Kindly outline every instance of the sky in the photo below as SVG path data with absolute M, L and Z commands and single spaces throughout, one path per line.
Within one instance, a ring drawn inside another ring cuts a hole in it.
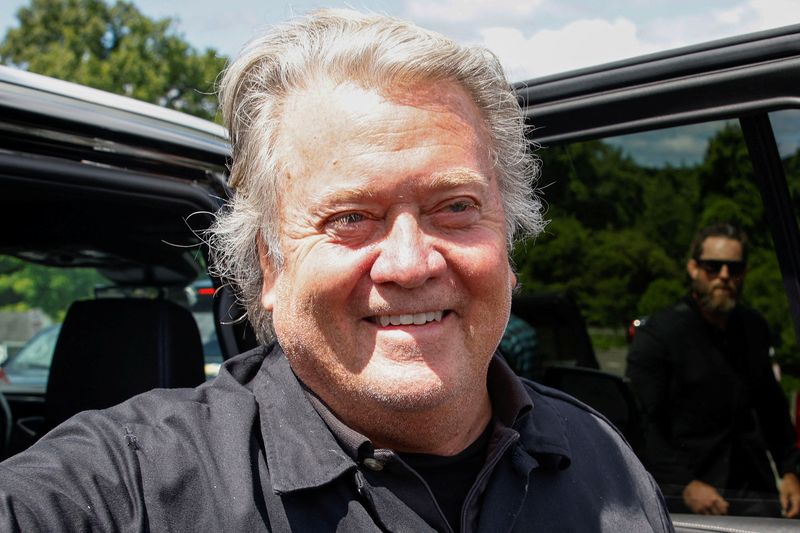
M 780 26 L 800 23 L 800 0 L 417 0 L 281 1 L 267 0 L 131 0 L 143 13 L 154 18 L 171 17 L 177 19 L 177 29 L 197 49 L 213 48 L 228 56 L 234 56 L 248 40 L 273 24 L 320 7 L 346 7 L 388 14 L 411 20 L 424 27 L 441 32 L 463 43 L 484 45 L 498 54 L 512 82 L 653 52 Z M 31 0 L 0 0 L 0 36 L 16 23 L 15 12 Z

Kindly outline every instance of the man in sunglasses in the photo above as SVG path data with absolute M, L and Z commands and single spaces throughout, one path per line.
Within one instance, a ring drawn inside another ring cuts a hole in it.
M 770 354 L 771 339 L 766 320 L 755 311 L 739 304 L 746 268 L 748 245 L 745 233 L 730 224 L 718 224 L 702 229 L 693 240 L 687 265 L 691 286 L 689 294 L 672 306 L 651 316 L 635 334 L 628 358 L 627 373 L 644 409 L 646 421 L 643 461 L 661 486 L 671 511 L 707 514 L 766 515 L 797 517 L 800 513 L 800 483 L 798 476 L 800 457 L 786 401 L 771 369 Z M 777 484 L 768 455 L 769 450 L 780 478 Z

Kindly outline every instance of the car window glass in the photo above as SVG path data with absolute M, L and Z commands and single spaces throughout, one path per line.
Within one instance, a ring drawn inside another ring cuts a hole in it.
M 207 276 L 184 288 L 128 287 L 115 287 L 99 271 L 89 268 L 68 268 L 44 266 L 9 256 L 0 256 L 0 391 L 23 390 L 40 393 L 45 391 L 51 361 L 61 324 L 71 303 L 77 300 L 97 298 L 149 298 L 164 297 L 189 309 L 195 318 L 200 332 L 206 362 L 205 371 L 209 379 L 217 374 L 222 357 L 215 330 L 212 310 L 213 288 Z
M 193 283 L 188 289 L 190 291 L 189 308 L 193 315 L 198 326 L 204 353 L 206 375 L 209 379 L 217 375 L 223 359 L 220 345 L 218 341 L 213 311 L 213 305 L 215 290 L 210 279 L 204 276 Z
M 542 161 L 541 191 L 548 206 L 549 227 L 536 241 L 516 248 L 514 258 L 523 294 L 566 294 L 575 302 L 587 326 L 591 342 L 588 348 L 540 342 L 538 347 L 555 353 L 539 354 L 545 365 L 572 365 L 593 355 L 601 370 L 624 377 L 629 339 L 652 312 L 667 306 L 689 292 L 686 262 L 689 245 L 695 231 L 714 222 L 732 221 L 744 227 L 752 244 L 741 302 L 761 312 L 772 329 L 773 370 L 790 400 L 800 388 L 800 361 L 790 313 L 780 271 L 746 145 L 737 120 L 704 123 L 539 148 L 538 153 Z M 794 110 L 771 114 L 795 207 L 800 199 L 800 156 L 798 139 L 800 112 Z M 584 356 L 573 352 L 578 349 L 595 352 Z M 582 326 L 576 325 L 570 334 L 573 338 Z
M 64 269 L 44 266 L 9 256 L 0 256 L 0 356 L 1 360 L 0 387 L 26 388 L 35 391 L 44 391 L 59 327 L 71 302 L 80 299 L 92 298 L 95 285 L 107 283 L 106 279 L 93 269 L 84 268 Z
M 630 324 L 673 301 L 687 292 L 685 264 L 689 244 L 696 229 L 716 221 L 737 220 L 748 233 L 753 244 L 744 293 L 745 301 L 766 316 L 775 333 L 776 352 L 781 360 L 797 362 L 798 356 L 781 277 L 744 139 L 737 120 L 711 122 L 542 148 L 538 152 L 543 164 L 540 184 L 551 221 L 544 234 L 514 252 L 523 293 L 570 293 L 577 302 L 587 323 L 600 368 L 623 376 Z M 574 354 L 549 354 L 549 359 L 575 359 Z
M 782 162 L 796 216 L 800 219 L 800 109 L 790 109 L 772 112 L 769 116 Z

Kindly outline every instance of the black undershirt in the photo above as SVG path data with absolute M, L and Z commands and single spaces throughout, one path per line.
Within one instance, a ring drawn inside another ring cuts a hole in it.
M 491 420 L 482 433 L 474 442 L 461 452 L 453 456 L 441 456 L 425 454 L 402 453 L 398 455 L 423 478 L 430 488 L 446 519 L 454 531 L 458 532 L 461 528 L 461 511 L 468 492 L 473 485 L 479 472 L 485 463 L 489 442 L 495 425 Z

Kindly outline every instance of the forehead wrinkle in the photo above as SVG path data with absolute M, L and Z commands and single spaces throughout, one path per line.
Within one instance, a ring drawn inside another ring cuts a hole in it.
M 430 189 L 451 189 L 463 186 L 479 186 L 483 191 L 489 187 L 488 179 L 476 171 L 466 168 L 457 168 L 433 173 L 429 182 L 426 187 Z M 350 187 L 344 189 L 331 186 L 325 188 L 310 198 L 310 205 L 314 207 L 321 207 L 377 197 L 380 191 L 368 184 L 364 186 Z M 410 177 L 406 183 L 410 186 L 412 181 L 419 181 Z

